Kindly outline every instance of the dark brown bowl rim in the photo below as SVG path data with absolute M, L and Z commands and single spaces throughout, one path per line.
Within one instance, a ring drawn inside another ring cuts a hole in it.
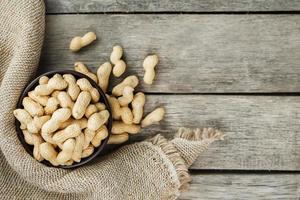
M 100 102 L 104 103 L 106 107 L 110 114 L 107 125 L 108 125 L 107 130 L 108 128 L 108 137 L 104 140 L 102 141 L 100 146 L 96 148 L 95 149 L 94 153 L 90 156 L 86 158 L 81 159 L 81 161 L 68 166 L 66 165 L 53 166 L 51 163 L 45 160 L 44 160 L 40 162 L 50 167 L 61 168 L 67 169 L 76 168 L 85 164 L 97 157 L 107 144 L 109 138 L 111 134 L 112 122 L 111 108 L 110 107 L 107 99 L 104 92 L 102 90 L 97 83 L 92 80 L 92 79 L 85 75 L 76 71 L 70 70 L 53 70 L 55 71 L 50 71 L 42 74 L 37 77 L 27 85 L 21 94 L 17 104 L 17 108 L 23 108 L 22 103 L 23 97 L 24 99 L 27 95 L 28 97 L 28 92 L 33 90 L 33 88 L 37 85 L 39 80 L 41 76 L 46 76 L 50 77 L 56 74 L 70 74 L 74 75 L 76 79 L 83 78 L 85 78 L 89 80 L 89 81 L 92 85 L 94 87 L 99 91 L 100 95 Z M 33 146 L 26 143 L 21 129 L 20 126 L 20 122 L 16 119 L 15 118 L 15 123 L 16 127 L 17 135 L 22 145 L 29 154 L 33 157 Z

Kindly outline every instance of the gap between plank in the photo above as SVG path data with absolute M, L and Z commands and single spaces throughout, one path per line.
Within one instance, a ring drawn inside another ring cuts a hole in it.
M 184 11 L 161 11 L 153 12 L 151 11 L 147 12 L 143 11 L 139 12 L 140 11 L 130 12 L 118 11 L 114 12 L 110 11 L 111 12 L 77 12 L 57 13 L 46 13 L 46 15 L 76 15 L 80 14 L 85 15 L 92 15 L 96 14 L 109 15 L 123 15 L 121 14 L 128 15 L 144 14 L 151 15 L 176 15 L 180 14 L 195 15 L 277 15 L 296 14 L 300 14 L 300 11 L 218 11 L 220 12 L 216 11 L 203 12 L 205 11 L 198 12 L 188 11 L 190 12 Z
M 231 170 L 223 169 L 225 170 L 219 169 L 190 169 L 189 172 L 193 175 L 200 175 L 219 174 L 245 174 L 249 175 L 266 174 L 299 174 L 300 176 L 300 171 L 284 170 L 246 170 Z

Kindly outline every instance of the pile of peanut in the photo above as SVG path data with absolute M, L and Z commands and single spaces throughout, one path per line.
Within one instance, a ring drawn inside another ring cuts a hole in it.
M 46 159 L 54 166 L 61 165 L 71 165 L 75 162 L 80 162 L 82 158 L 88 157 L 94 152 L 94 148 L 99 147 L 101 143 L 108 135 L 108 131 L 106 125 L 109 117 L 109 113 L 104 104 L 99 102 L 100 95 L 97 89 L 93 87 L 87 79 L 83 78 L 76 80 L 74 76 L 70 74 L 55 74 L 52 78 L 42 76 L 39 80 L 39 85 L 36 86 L 34 90 L 29 92 L 27 97 L 22 100 L 23 109 L 16 109 L 14 112 L 15 117 L 20 121 L 26 144 L 34 145 L 33 152 L 34 158 L 39 161 Z
M 23 109 L 15 109 L 14 115 L 21 124 L 21 128 L 23 132 L 26 143 L 34 146 L 33 151 L 33 155 L 36 160 L 41 161 L 45 159 L 55 166 L 62 165 L 71 165 L 75 162 L 80 162 L 82 158 L 85 158 L 93 154 L 95 148 L 99 147 L 102 140 L 108 137 L 108 131 L 106 125 L 109 117 L 109 113 L 103 103 L 99 102 L 100 96 L 98 91 L 87 79 L 83 78 L 76 80 L 74 76 L 70 74 L 56 74 L 52 77 L 42 76 L 39 80 L 39 85 L 22 100 Z M 136 134 L 140 132 L 141 128 L 149 126 L 163 119 L 165 112 L 164 108 L 160 107 L 155 109 L 143 118 L 143 111 L 145 103 L 145 95 L 141 92 L 133 93 L 139 82 L 137 76 L 133 75 L 127 77 L 112 89 L 112 95 L 106 94 L 109 83 L 111 72 L 115 77 L 119 77 L 126 71 L 126 63 L 122 60 L 123 50 L 121 46 L 114 46 L 110 58 L 110 62 L 106 62 L 99 67 L 96 74 L 92 73 L 83 63 L 77 61 L 74 65 L 75 71 L 79 72 L 86 75 L 99 85 L 105 93 L 110 105 L 113 119 L 112 134 L 108 140 L 108 144 L 120 144 L 126 142 L 129 138 L 129 134 Z M 158 63 L 158 58 L 155 54 L 145 57 L 143 64 L 145 70 L 144 81 L 147 84 L 152 84 L 155 77 L 155 68 Z M 82 37 L 76 37 L 71 41 L 70 48 L 73 51 L 77 51 L 81 48 L 93 42 L 96 38 L 95 33 L 91 32 Z

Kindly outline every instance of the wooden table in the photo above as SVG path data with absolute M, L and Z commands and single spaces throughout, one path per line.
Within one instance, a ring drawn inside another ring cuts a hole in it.
M 155 84 L 150 87 L 143 84 L 137 89 L 147 93 L 146 113 L 158 105 L 165 105 L 167 112 L 165 120 L 158 126 L 153 126 L 144 130 L 141 135 L 130 139 L 134 141 L 159 133 L 171 138 L 178 127 L 182 126 L 195 127 L 213 126 L 228 134 L 226 141 L 216 143 L 194 163 L 191 169 L 193 180 L 189 191 L 183 194 L 181 199 L 300 199 L 300 33 L 300 0 L 294 0 L 183 0 L 119 0 L 46 0 L 48 14 L 45 44 L 39 73 L 54 69 L 71 69 L 74 61 L 82 61 L 94 70 L 102 63 L 108 60 L 113 45 L 118 44 L 123 45 L 128 66 L 127 74 L 137 74 L 141 79 L 143 75 L 142 60 L 147 54 L 156 53 L 160 58 Z M 69 40 L 74 36 L 83 34 L 88 31 L 95 31 L 100 38 L 96 43 L 75 54 L 68 51 Z

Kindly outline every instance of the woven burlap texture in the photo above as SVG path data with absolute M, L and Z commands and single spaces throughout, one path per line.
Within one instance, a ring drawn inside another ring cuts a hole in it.
M 147 141 L 125 146 L 113 153 L 98 159 L 95 163 L 72 170 L 67 170 L 47 167 L 33 159 L 22 147 L 17 137 L 14 124 L 14 118 L 12 112 L 15 108 L 19 95 L 26 85 L 34 75 L 38 64 L 44 36 L 45 18 L 45 10 L 43 1 L 37 0 L 0 0 L 0 65 L 0 105 L 1 109 L 0 116 L 0 145 L 1 149 L 0 156 L 0 199 L 111 199 L 141 199 L 145 200 L 168 199 L 176 199 L 179 195 L 181 190 L 186 188 L 190 179 L 187 169 L 204 149 L 213 141 L 221 138 L 219 133 L 209 129 L 194 131 L 187 129 L 181 129 L 178 133 L 177 138 L 170 142 L 163 137 L 159 135 Z

